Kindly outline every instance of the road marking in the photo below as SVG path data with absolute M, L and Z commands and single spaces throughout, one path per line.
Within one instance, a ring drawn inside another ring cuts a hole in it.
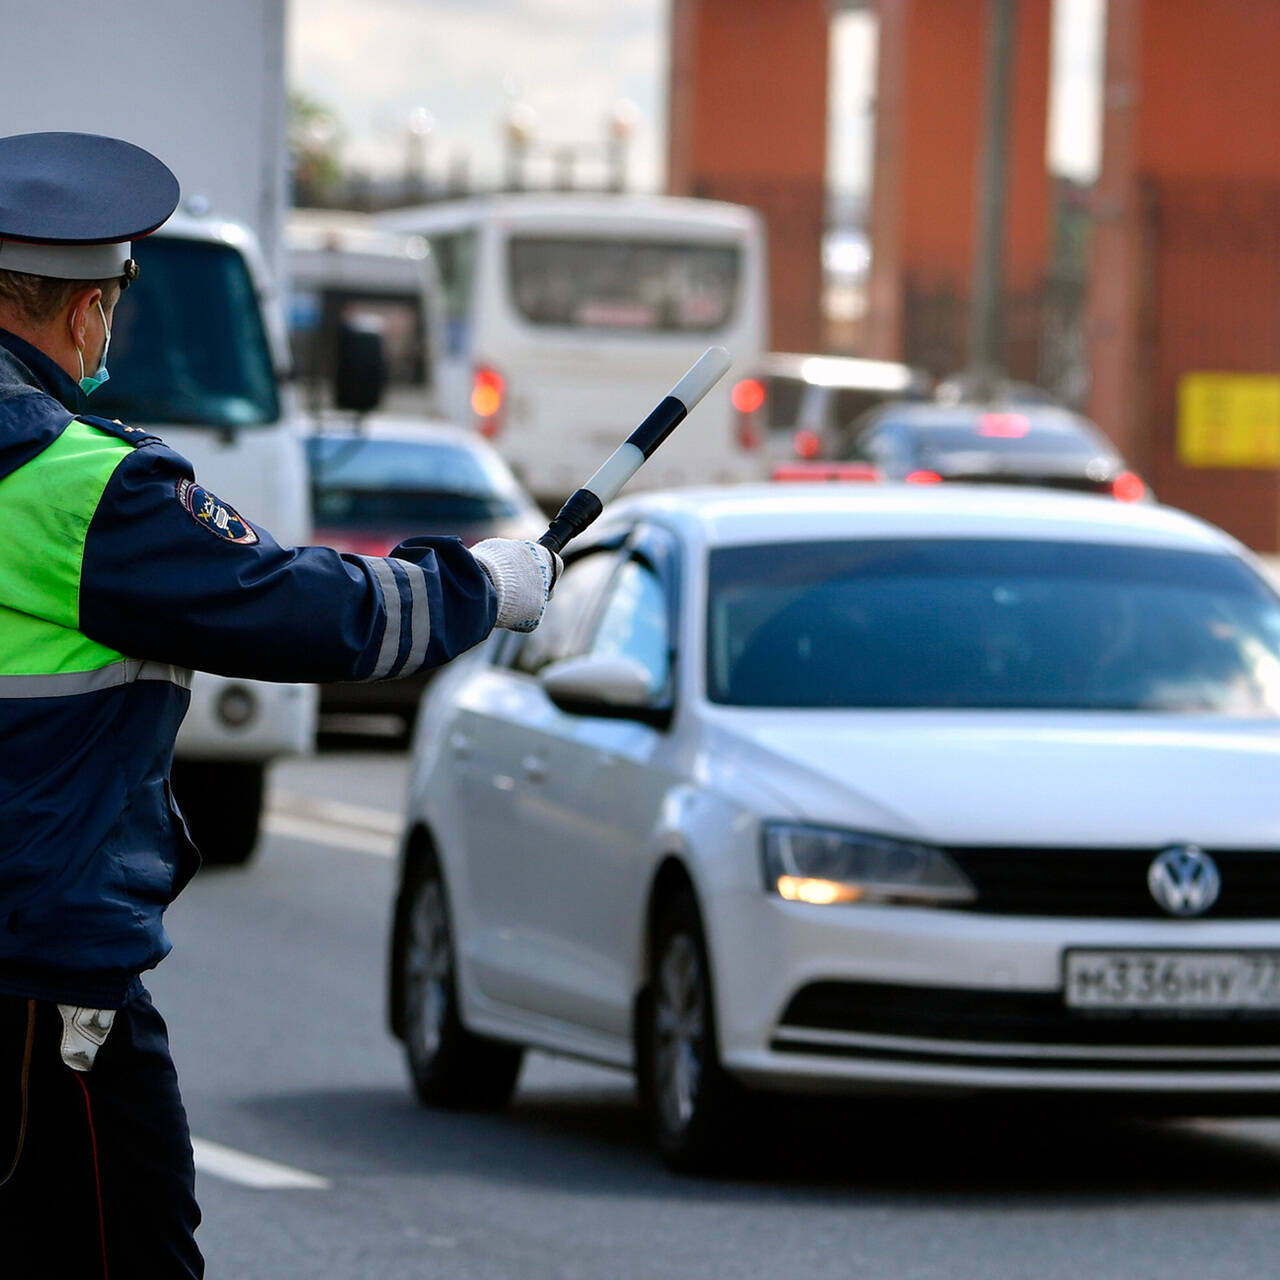
M 271 796 L 269 812 L 264 816 L 264 827 L 269 833 L 384 858 L 394 858 L 397 852 L 402 823 L 398 815 L 370 807 L 318 799 L 295 792 L 277 792 Z
M 374 832 L 283 814 L 267 813 L 263 825 L 268 833 L 388 859 L 393 858 L 397 851 L 397 842 L 394 838 Z
M 398 836 L 402 825 L 401 815 L 378 808 L 322 799 L 290 791 L 278 791 L 272 795 L 270 805 L 272 811 L 348 826 L 377 831 L 387 835 Z
M 329 1179 L 257 1157 L 203 1139 L 193 1138 L 192 1144 L 196 1168 L 199 1173 L 219 1178 L 252 1188 L 265 1190 L 292 1189 L 328 1190 L 332 1185 Z

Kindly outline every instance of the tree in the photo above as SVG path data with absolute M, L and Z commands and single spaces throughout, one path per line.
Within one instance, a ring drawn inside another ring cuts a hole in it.
M 343 140 L 341 125 L 335 113 L 328 106 L 300 92 L 291 92 L 289 98 L 289 117 L 288 140 L 292 178 L 293 204 L 297 207 L 313 207 L 331 205 L 342 187 L 341 149 Z

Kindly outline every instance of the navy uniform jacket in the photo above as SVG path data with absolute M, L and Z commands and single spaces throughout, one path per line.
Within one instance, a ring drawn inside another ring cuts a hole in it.
M 487 577 L 460 541 L 421 537 L 403 543 L 387 558 L 344 555 L 323 547 L 287 548 L 200 487 L 189 463 L 152 435 L 71 411 L 82 397 L 76 384 L 53 362 L 19 338 L 0 329 L 0 993 L 117 1008 L 169 949 L 161 913 L 198 867 L 198 856 L 172 801 L 168 779 L 175 737 L 188 704 L 190 669 L 246 678 L 307 682 L 390 678 L 441 664 L 485 638 L 494 624 L 497 600 Z M 69 618 L 42 617 L 25 590 L 47 569 L 72 579 Z M 96 451 L 103 454 L 101 495 L 73 491 Z M 75 657 L 77 644 L 99 655 L 85 671 Z M 50 654 L 68 645 L 72 660 L 50 664 Z

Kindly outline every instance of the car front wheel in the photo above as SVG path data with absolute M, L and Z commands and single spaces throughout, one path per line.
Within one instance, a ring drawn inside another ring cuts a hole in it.
M 417 1095 L 426 1105 L 472 1109 L 497 1109 L 510 1100 L 521 1065 L 523 1049 L 473 1034 L 462 1025 L 458 1010 L 455 952 L 444 883 L 434 859 L 429 858 L 413 872 L 405 907 L 404 940 L 398 958 L 401 968 L 398 985 L 408 1067 Z
M 744 1102 L 741 1089 L 724 1073 L 717 1050 L 714 1009 L 705 941 L 696 903 L 690 890 L 681 892 L 659 916 L 653 939 L 649 985 L 641 1010 L 639 1057 L 641 1094 L 651 1133 L 668 1166 L 688 1172 L 715 1172 L 728 1154 L 735 1110 Z

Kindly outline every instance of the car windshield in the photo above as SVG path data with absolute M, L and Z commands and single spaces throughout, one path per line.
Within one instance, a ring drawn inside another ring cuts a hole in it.
M 102 416 L 140 423 L 205 425 L 230 429 L 272 423 L 280 417 L 273 367 L 252 283 L 242 255 L 228 245 L 176 238 L 149 237 L 136 243 L 133 251 L 141 270 L 137 284 L 123 292 L 114 312 L 109 357 L 111 380 L 94 395 L 93 412 Z
M 709 567 L 707 682 L 711 701 L 740 707 L 1054 709 L 1149 711 L 1274 718 L 1280 717 L 1280 599 L 1242 562 L 1228 555 L 1063 541 L 928 540 L 812 542 L 734 547 L 712 551 Z
M 509 261 L 511 297 L 520 316 L 534 324 L 623 331 L 700 332 L 723 327 L 734 311 L 741 268 L 739 249 L 732 245 L 578 237 L 567 239 L 522 235 L 511 239 Z
M 307 439 L 316 523 L 321 526 L 354 529 L 416 528 L 426 523 L 468 523 L 510 518 L 521 513 L 521 503 L 513 478 L 495 458 L 445 442 L 418 442 L 320 435 Z

